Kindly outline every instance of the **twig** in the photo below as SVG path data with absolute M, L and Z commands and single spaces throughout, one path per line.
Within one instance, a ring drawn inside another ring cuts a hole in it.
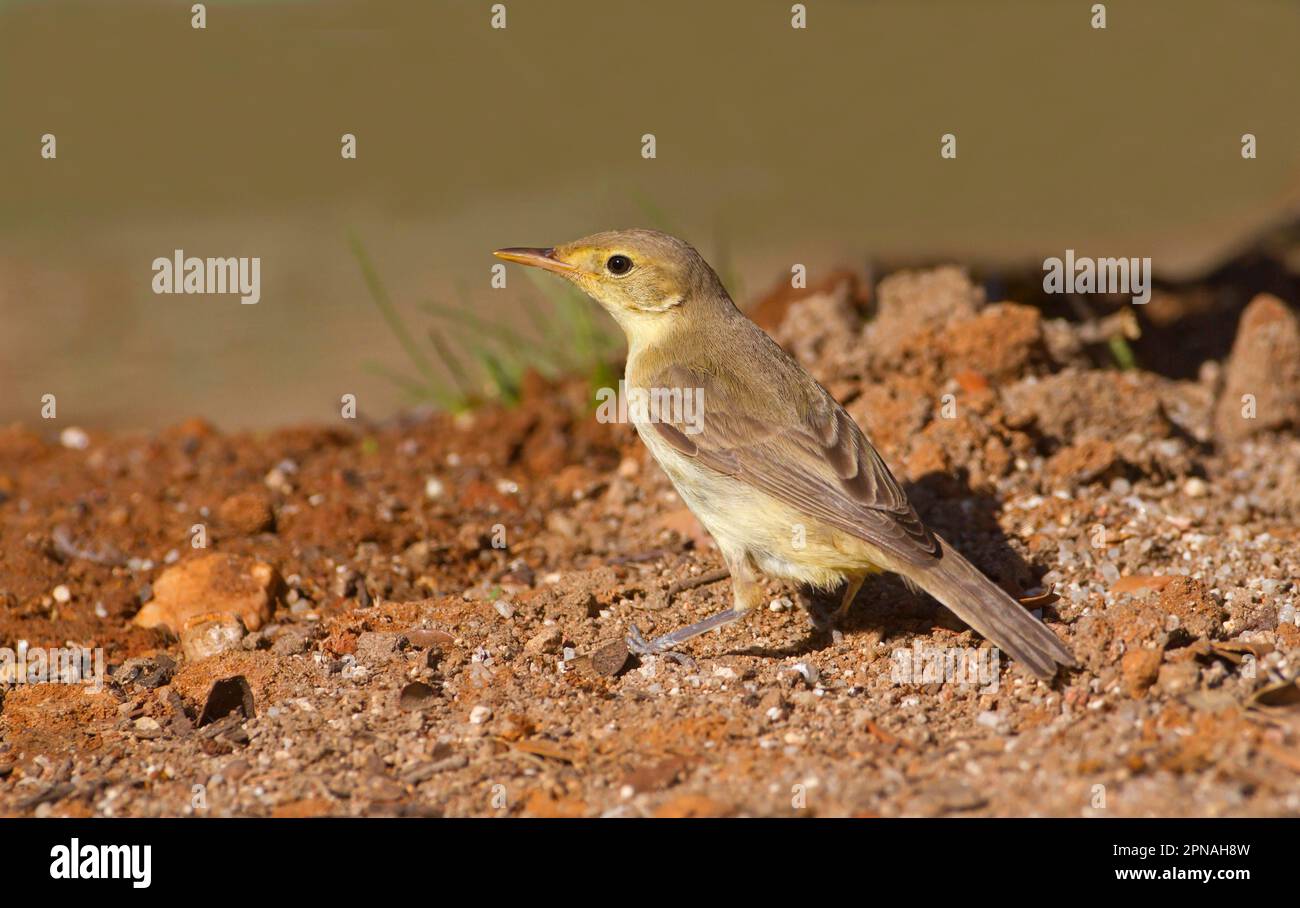
M 725 580 L 730 576 L 729 569 L 718 569 L 671 583 L 666 591 L 653 593 L 645 601 L 638 604 L 640 608 L 652 611 L 658 611 L 666 608 L 671 604 L 674 597 L 681 592 Z
M 669 587 L 666 594 L 669 601 L 678 593 L 724 580 L 731 576 L 728 569 L 722 568 L 691 577 L 676 581 Z

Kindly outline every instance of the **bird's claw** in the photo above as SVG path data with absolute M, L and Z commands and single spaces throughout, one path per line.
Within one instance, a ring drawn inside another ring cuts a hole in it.
M 628 650 L 634 654 L 640 656 L 656 655 L 671 659 L 688 668 L 695 668 L 696 664 L 691 657 L 683 653 L 674 651 L 668 648 L 672 644 L 663 636 L 647 642 L 635 624 L 630 624 L 626 642 Z
M 815 604 L 807 609 L 809 623 L 814 633 L 821 635 L 828 635 L 834 643 L 839 644 L 843 639 L 843 634 L 840 628 L 840 623 L 844 617 L 842 612 L 817 608 Z

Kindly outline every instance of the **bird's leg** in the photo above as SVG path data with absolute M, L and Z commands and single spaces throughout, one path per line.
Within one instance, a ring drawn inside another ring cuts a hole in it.
M 847 614 L 857 594 L 865 580 L 865 576 L 848 578 L 840 589 L 840 601 L 834 611 L 830 611 L 830 604 L 825 600 L 830 597 L 816 590 L 808 589 L 801 590 L 799 596 L 801 604 L 807 612 L 814 631 L 818 633 L 829 633 L 838 638 L 839 633 L 837 627 Z
M 747 559 L 738 559 L 728 564 L 731 570 L 733 590 L 733 607 L 695 623 L 648 641 L 645 640 L 635 625 L 630 625 L 627 643 L 630 651 L 639 655 L 663 655 L 685 665 L 694 665 L 690 657 L 673 651 L 674 647 L 704 633 L 727 625 L 745 616 L 763 598 L 763 589 L 754 570 Z
M 846 617 L 857 595 L 865 581 L 865 575 L 849 578 L 844 589 L 841 602 L 831 621 L 837 624 Z

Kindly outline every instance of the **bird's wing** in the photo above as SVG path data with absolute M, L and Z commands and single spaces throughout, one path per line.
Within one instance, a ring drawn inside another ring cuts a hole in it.
M 703 418 L 689 426 L 668 421 L 662 413 L 649 427 L 676 450 L 708 468 L 739 479 L 797 510 L 865 541 L 909 564 L 929 565 L 940 553 L 940 545 L 918 516 L 884 462 L 848 413 L 819 386 L 802 401 L 787 401 L 778 418 L 763 418 L 749 411 L 715 381 L 691 369 L 676 365 L 663 368 L 649 384 L 655 388 L 703 388 Z

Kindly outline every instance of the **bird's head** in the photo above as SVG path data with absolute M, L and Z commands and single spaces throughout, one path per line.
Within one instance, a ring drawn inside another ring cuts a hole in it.
M 617 320 L 633 343 L 664 336 L 666 328 L 700 316 L 702 311 L 731 303 L 716 274 L 692 246 L 667 234 L 645 229 L 629 229 L 596 234 L 551 248 L 507 248 L 494 251 L 498 258 L 551 271 L 571 281 L 605 308 Z

